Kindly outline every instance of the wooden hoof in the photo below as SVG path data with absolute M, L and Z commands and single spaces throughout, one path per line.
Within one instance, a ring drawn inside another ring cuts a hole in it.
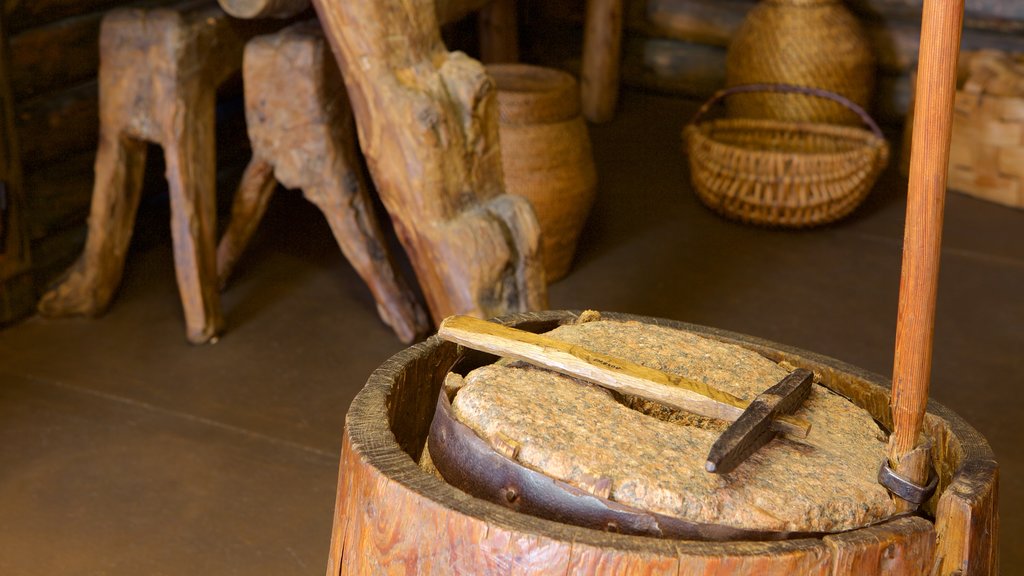
M 103 313 L 109 305 L 116 285 L 101 282 L 97 275 L 89 273 L 81 258 L 62 276 L 58 284 L 46 292 L 37 305 L 38 312 L 45 317 L 97 316 Z
M 936 442 L 932 460 L 939 475 L 939 491 L 923 508 L 936 519 L 897 517 L 876 526 L 822 537 L 772 542 L 702 542 L 654 539 L 593 530 L 527 516 L 499 505 L 472 498 L 418 466 L 439 390 L 453 364 L 480 365 L 482 356 L 461 356 L 458 347 L 434 337 L 391 358 L 376 370 L 352 404 L 346 420 L 328 574 L 359 574 L 391 569 L 410 573 L 529 574 L 816 574 L 910 574 L 995 573 L 998 561 L 996 492 L 998 469 L 991 449 L 975 430 L 947 408 L 932 402 L 925 423 L 926 433 Z M 886 379 L 832 359 L 742 335 L 670 321 L 606 313 L 608 319 L 636 320 L 683 330 L 749 348 L 776 361 L 785 361 L 821 374 L 825 386 L 849 398 L 886 425 L 891 425 Z M 522 329 L 541 332 L 573 319 L 571 312 L 520 314 L 503 320 Z

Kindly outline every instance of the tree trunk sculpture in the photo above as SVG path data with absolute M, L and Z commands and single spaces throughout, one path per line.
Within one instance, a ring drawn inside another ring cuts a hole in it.
M 314 0 L 314 5 L 340 65 L 357 121 L 360 143 L 380 195 L 414 267 L 435 321 L 457 312 L 488 317 L 512 311 L 538 309 L 546 306 L 546 289 L 540 258 L 539 226 L 527 200 L 505 193 L 499 152 L 495 87 L 480 63 L 461 53 L 449 53 L 441 41 L 434 0 L 384 0 L 349 2 Z

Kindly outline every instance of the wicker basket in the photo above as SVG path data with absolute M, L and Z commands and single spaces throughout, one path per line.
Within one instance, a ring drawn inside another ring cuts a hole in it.
M 726 67 L 726 87 L 759 83 L 800 85 L 828 90 L 843 95 L 864 108 L 870 102 L 875 79 L 875 60 L 870 43 L 859 21 L 845 6 L 843 0 L 763 0 L 753 7 L 729 44 Z M 859 126 L 859 118 L 842 106 L 827 100 L 794 94 L 762 93 L 743 94 L 728 101 L 728 116 L 778 120 L 818 122 Z
M 565 277 L 571 268 L 578 241 L 596 195 L 597 177 L 587 125 L 580 111 L 579 85 L 572 75 L 558 70 L 523 64 L 493 64 L 486 67 L 496 85 L 502 162 L 506 191 L 527 198 L 533 207 L 541 230 L 545 274 L 549 283 Z
M 877 125 L 863 109 L 841 95 L 818 89 L 786 85 L 752 84 L 721 90 L 705 103 L 684 130 L 683 137 L 689 158 L 693 185 L 701 202 L 724 216 L 755 224 L 794 227 L 821 225 L 845 217 L 864 200 L 888 160 L 889 147 Z M 764 91 L 807 94 L 832 100 L 854 111 L 870 129 L 824 124 L 741 118 L 700 121 L 713 105 L 732 94 Z

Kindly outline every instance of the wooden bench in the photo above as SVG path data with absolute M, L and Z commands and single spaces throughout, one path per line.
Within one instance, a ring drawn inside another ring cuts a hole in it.
M 216 281 L 215 252 L 215 107 L 217 86 L 240 68 L 243 47 L 248 37 L 268 27 L 241 26 L 226 15 L 214 2 L 193 0 L 169 8 L 113 10 L 103 18 L 100 35 L 99 100 L 100 132 L 87 242 L 83 253 L 57 286 L 43 296 L 38 311 L 47 316 L 96 315 L 107 308 L 120 282 L 141 192 L 147 141 L 163 146 L 170 194 L 175 265 L 189 342 L 206 343 L 220 332 L 223 322 Z

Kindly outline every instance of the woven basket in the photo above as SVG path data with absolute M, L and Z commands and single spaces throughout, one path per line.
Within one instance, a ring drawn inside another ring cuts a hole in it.
M 828 90 L 843 95 L 864 108 L 870 102 L 874 84 L 875 62 L 870 43 L 857 18 L 847 10 L 841 0 L 762 0 L 751 10 L 729 45 L 726 70 L 727 87 L 759 83 L 800 85 Z M 858 117 L 841 106 L 827 100 L 791 94 L 755 93 L 732 98 L 727 104 L 729 117 L 737 117 L 859 125 Z
M 704 104 L 684 130 L 683 136 L 689 158 L 693 185 L 701 202 L 724 216 L 755 224 L 792 227 L 821 225 L 845 217 L 864 200 L 888 160 L 889 147 L 877 125 L 864 110 L 844 97 L 824 90 L 796 86 L 755 84 L 735 87 L 720 91 Z M 755 119 L 722 119 L 700 122 L 713 105 L 732 94 L 764 91 L 803 94 L 829 99 L 851 109 L 870 129 L 824 124 Z
M 527 198 L 533 207 L 541 229 L 544 268 L 548 283 L 565 277 L 570 270 L 578 241 L 596 195 L 597 178 L 587 126 L 580 111 L 579 85 L 572 75 L 558 70 L 523 64 L 495 64 L 486 67 L 496 84 L 502 162 L 506 191 Z

